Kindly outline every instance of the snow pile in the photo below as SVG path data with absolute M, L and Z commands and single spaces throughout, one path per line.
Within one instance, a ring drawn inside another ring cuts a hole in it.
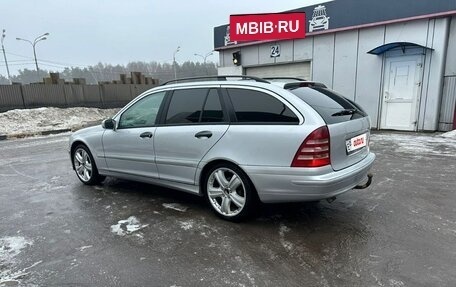
M 452 130 L 452 131 L 447 132 L 439 136 L 446 138 L 451 138 L 456 139 L 456 130 Z
M 63 129 L 73 129 L 92 122 L 100 122 L 104 119 L 114 116 L 119 109 L 109 109 L 87 108 L 80 107 L 72 108 L 64 108 L 42 107 L 44 108 L 28 109 L 21 109 L 11 110 L 0 114 L 0 134 L 9 134 L 32 133 L 43 131 Z
M 116 234 L 120 236 L 122 236 L 127 235 L 142 229 L 148 226 L 148 224 L 144 225 L 140 224 L 140 221 L 134 216 L 130 216 L 128 219 L 124 220 L 119 220 L 117 224 L 111 226 L 111 231 Z

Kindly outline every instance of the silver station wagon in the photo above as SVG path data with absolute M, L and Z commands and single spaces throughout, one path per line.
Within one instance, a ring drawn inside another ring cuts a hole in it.
M 257 203 L 316 201 L 324 199 L 331 201 L 337 196 L 354 188 L 365 188 L 370 185 L 372 176 L 369 172 L 376 156 L 369 151 L 370 121 L 368 115 L 355 103 L 318 83 L 294 79 L 278 85 L 271 80 L 245 76 L 220 76 L 212 78 L 188 79 L 176 80 L 144 92 L 128 104 L 113 117 L 103 121 L 102 125 L 79 130 L 70 137 L 69 147 L 73 169 L 84 184 L 99 184 L 108 176 L 161 185 L 204 196 L 217 215 L 227 220 L 238 221 L 248 215 L 257 208 Z

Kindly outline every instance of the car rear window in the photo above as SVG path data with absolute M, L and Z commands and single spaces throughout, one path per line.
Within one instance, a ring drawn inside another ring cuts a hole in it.
M 327 124 L 331 124 L 338 123 L 360 118 L 368 116 L 367 115 L 358 104 L 327 88 L 319 87 L 303 87 L 290 90 L 295 95 L 308 104 L 320 114 Z
M 272 96 L 258 91 L 243 89 L 227 89 L 229 95 L 234 108 L 237 121 L 244 123 L 260 123 L 283 124 L 298 124 L 299 120 L 297 116 L 283 103 Z

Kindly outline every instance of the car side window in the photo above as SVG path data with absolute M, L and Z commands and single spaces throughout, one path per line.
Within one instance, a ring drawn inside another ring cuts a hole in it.
M 274 123 L 295 124 L 299 123 L 299 118 L 282 102 L 272 96 L 262 92 L 246 89 L 227 89 L 229 95 L 234 108 L 237 121 L 244 123 L 250 122 L 253 123 Z
M 201 122 L 222 122 L 224 121 L 223 110 L 220 101 L 219 95 L 217 89 L 211 89 L 208 94 L 205 103 L 201 119 Z
M 154 126 L 155 122 L 159 109 L 164 97 L 166 92 L 160 92 L 146 96 L 138 101 L 131 106 L 121 115 L 118 128 L 132 128 L 147 127 Z
M 172 95 L 167 114 L 165 124 L 190 124 L 199 122 L 204 102 L 208 94 L 208 89 L 182 89 L 180 90 L 175 90 Z

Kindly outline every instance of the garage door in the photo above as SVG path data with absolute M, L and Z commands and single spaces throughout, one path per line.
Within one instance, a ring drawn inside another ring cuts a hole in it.
M 306 80 L 311 80 L 310 66 L 310 62 L 302 62 L 304 63 L 299 63 L 276 65 L 264 66 L 245 68 L 245 74 L 247 75 L 261 77 L 297 77 L 302 78 Z

